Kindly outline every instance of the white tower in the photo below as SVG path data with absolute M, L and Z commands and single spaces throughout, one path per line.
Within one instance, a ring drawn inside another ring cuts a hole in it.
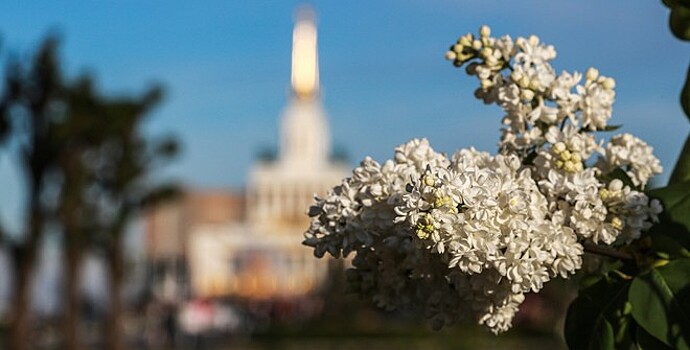
M 319 99 L 319 79 L 317 41 L 317 34 L 313 12 L 307 8 L 303 8 L 298 12 L 293 33 L 292 67 L 291 76 L 291 99 L 282 116 L 281 127 L 280 164 L 285 170 L 299 172 L 320 170 L 327 164 L 330 147 L 329 131 L 325 114 Z
M 348 173 L 344 165 L 329 163 L 330 145 L 330 134 L 326 116 L 321 103 L 319 91 L 319 77 L 317 43 L 317 33 L 313 10 L 302 7 L 297 13 L 292 39 L 293 44 L 291 69 L 291 92 L 289 102 L 282 114 L 280 122 L 280 146 L 277 160 L 255 164 L 248 180 L 247 204 L 248 208 L 247 214 L 250 222 L 257 231 L 278 234 L 289 231 L 290 236 L 296 232 L 295 243 L 299 240 L 299 235 L 308 227 L 309 221 L 306 213 L 313 200 L 314 194 L 324 195 L 327 189 L 338 184 Z
M 313 257 L 312 251 L 301 244 L 304 231 L 309 227 L 308 208 L 314 201 L 314 193 L 323 196 L 329 188 L 339 184 L 348 173 L 347 167 L 343 164 L 329 162 L 330 137 L 326 117 L 319 99 L 319 77 L 317 51 L 317 36 L 313 12 L 304 9 L 298 13 L 293 33 L 291 92 L 289 102 L 280 119 L 280 146 L 278 159 L 257 161 L 249 174 L 246 195 L 246 211 L 247 221 L 224 226 L 211 223 L 195 226 L 189 246 L 191 283 L 197 296 L 237 296 L 253 300 L 300 297 L 312 292 L 325 281 L 328 265 Z

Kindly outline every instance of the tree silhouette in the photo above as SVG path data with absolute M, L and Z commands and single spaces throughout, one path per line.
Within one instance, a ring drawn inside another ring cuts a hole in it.
M 141 97 L 107 98 L 98 93 L 90 77 L 84 76 L 69 84 L 61 77 L 57 55 L 57 39 L 49 38 L 43 43 L 29 68 L 11 62 L 5 82 L 5 93 L 0 102 L 0 137 L 9 135 L 18 141 L 27 186 L 26 233 L 23 241 L 16 244 L 12 254 L 17 271 L 8 349 L 27 349 L 30 343 L 27 332 L 30 300 L 30 283 L 39 244 L 47 226 L 61 230 L 65 262 L 65 319 L 62 324 L 65 349 L 79 349 L 80 296 L 78 287 L 81 261 L 85 251 L 95 246 L 105 250 L 109 268 L 111 299 L 106 331 L 108 348 L 120 350 L 123 346 L 120 324 L 122 306 L 120 293 L 124 267 L 122 240 L 127 224 L 146 206 L 177 193 L 172 185 L 157 186 L 151 176 L 153 171 L 177 153 L 177 143 L 171 138 L 147 140 L 142 133 L 142 123 L 161 99 L 162 91 L 159 87 L 152 88 Z
M 57 142 L 56 125 L 60 123 L 60 102 L 64 95 L 64 87 L 56 55 L 57 42 L 55 38 L 49 38 L 43 43 L 28 69 L 16 62 L 9 64 L 5 79 L 4 94 L 0 103 L 0 112 L 3 116 L 3 132 L 12 134 L 19 144 L 19 158 L 26 182 L 26 198 L 25 219 L 23 240 L 14 243 L 11 256 L 15 267 L 14 295 L 11 314 L 10 331 L 7 348 L 19 350 L 28 349 L 27 327 L 30 298 L 30 283 L 35 264 L 38 247 L 46 224 L 49 205 L 42 198 L 48 194 L 48 183 L 56 171 L 58 158 L 55 146 Z
M 173 157 L 178 151 L 177 141 L 168 137 L 150 140 L 143 136 L 141 130 L 142 123 L 150 114 L 150 110 L 158 104 L 162 95 L 161 88 L 152 88 L 140 98 L 127 98 L 109 101 L 105 104 L 104 115 L 106 119 L 106 136 L 102 145 L 92 156 L 95 161 L 93 171 L 96 188 L 92 188 L 91 208 L 98 208 L 100 233 L 98 241 L 106 252 L 110 281 L 110 309 L 106 324 L 106 347 L 115 350 L 124 348 L 121 326 L 122 301 L 121 292 L 124 271 L 123 238 L 127 224 L 142 210 L 161 201 L 169 199 L 178 194 L 176 185 L 170 184 L 155 184 L 151 176 L 154 171 Z
M 80 267 L 84 253 L 103 229 L 99 220 L 103 217 L 107 208 L 98 205 L 102 199 L 98 196 L 100 185 L 99 173 L 101 165 L 104 161 L 101 150 L 112 140 L 114 130 L 110 126 L 112 122 L 108 114 L 112 102 L 98 94 L 90 77 L 84 75 L 68 88 L 65 94 L 65 101 L 63 121 L 57 128 L 59 139 L 57 146 L 59 179 L 55 183 L 60 189 L 55 220 L 59 223 L 63 230 L 63 246 L 65 261 L 66 310 L 63 334 L 65 338 L 65 347 L 69 349 L 80 349 L 78 329 L 80 318 L 80 308 L 81 300 L 78 287 Z

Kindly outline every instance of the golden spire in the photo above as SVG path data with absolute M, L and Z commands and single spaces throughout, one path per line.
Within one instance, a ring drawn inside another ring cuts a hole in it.
M 292 69 L 291 76 L 291 82 L 293 93 L 300 99 L 307 100 L 311 99 L 318 93 L 319 85 L 318 73 L 317 34 L 314 18 L 314 13 L 310 8 L 304 7 L 297 11 L 297 18 L 293 33 Z

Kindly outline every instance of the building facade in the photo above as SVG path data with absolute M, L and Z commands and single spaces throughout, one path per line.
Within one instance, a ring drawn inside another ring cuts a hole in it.
M 255 300 L 297 298 L 313 292 L 326 278 L 328 264 L 313 257 L 312 251 L 301 245 L 303 233 L 308 227 L 309 219 L 306 213 L 315 195 L 322 195 L 348 175 L 348 166 L 330 160 L 330 134 L 327 117 L 320 99 L 316 24 L 312 11 L 303 10 L 298 13 L 293 33 L 291 83 L 291 95 L 280 119 L 280 144 L 276 159 L 257 161 L 248 175 L 246 188 L 243 192 L 187 190 L 182 199 L 158 208 L 150 213 L 147 219 L 147 256 L 153 267 L 152 286 L 155 294 L 162 299 L 174 299 L 190 297 L 235 298 Z

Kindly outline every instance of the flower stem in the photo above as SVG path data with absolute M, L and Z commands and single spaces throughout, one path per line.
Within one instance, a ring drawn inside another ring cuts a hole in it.
M 604 248 L 591 244 L 583 243 L 583 247 L 585 252 L 589 253 L 608 257 L 616 259 L 625 260 L 634 260 L 634 256 L 628 253 L 623 252 L 616 250 Z

